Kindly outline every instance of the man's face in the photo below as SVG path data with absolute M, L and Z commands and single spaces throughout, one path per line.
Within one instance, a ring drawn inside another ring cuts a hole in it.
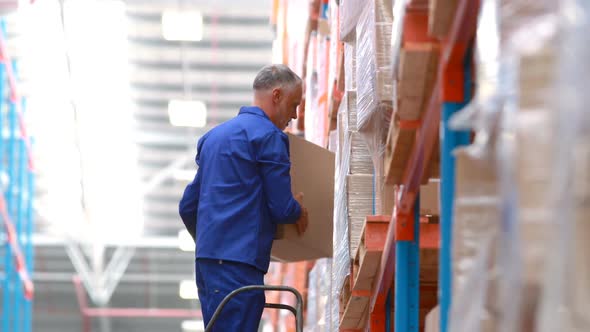
M 277 122 L 276 124 L 279 129 L 284 130 L 288 125 L 291 120 L 297 118 L 297 107 L 300 105 L 302 97 L 302 87 L 300 84 L 293 88 L 280 89 L 281 93 L 281 98 L 278 99 L 277 108 Z

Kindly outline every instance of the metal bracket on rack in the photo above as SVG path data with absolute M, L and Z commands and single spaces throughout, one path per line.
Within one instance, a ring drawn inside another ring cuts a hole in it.
M 396 241 L 413 241 L 415 237 L 414 230 L 414 216 L 402 213 L 398 213 L 396 219 L 396 230 L 395 237 Z

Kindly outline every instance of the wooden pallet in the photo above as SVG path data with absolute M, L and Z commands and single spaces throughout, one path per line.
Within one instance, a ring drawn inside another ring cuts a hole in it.
M 351 288 L 351 281 L 349 275 L 345 280 L 345 281 L 340 294 L 340 329 L 348 329 L 350 330 L 363 329 L 366 324 L 368 318 L 368 314 L 370 297 L 370 291 L 353 291 Z
M 373 290 L 373 282 L 379 268 L 383 249 L 391 216 L 367 216 L 361 235 L 359 246 L 354 257 L 353 266 L 353 280 L 352 287 L 353 291 L 369 290 Z
M 386 142 L 386 148 L 384 158 L 385 180 L 387 184 L 398 185 L 402 183 L 403 174 L 410 157 L 411 151 L 415 141 L 416 133 L 416 128 L 407 128 L 400 126 L 400 122 L 394 117 L 392 117 Z
M 434 249 L 426 248 L 420 250 L 420 282 L 427 284 L 434 284 L 435 286 L 438 279 L 438 272 L 439 268 L 438 265 L 439 249 Z
M 432 90 L 434 86 L 437 72 L 439 55 L 440 50 L 438 43 L 427 42 L 425 43 L 406 43 L 403 47 L 400 53 L 400 59 L 398 75 L 398 92 L 399 106 L 397 113 L 401 120 L 419 120 L 426 109 Z
M 457 0 L 429 0 L 429 15 L 428 30 L 430 35 L 435 38 L 442 39 L 448 35 L 457 7 Z

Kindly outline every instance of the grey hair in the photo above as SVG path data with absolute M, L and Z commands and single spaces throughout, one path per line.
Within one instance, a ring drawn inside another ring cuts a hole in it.
M 287 66 L 282 64 L 272 64 L 264 67 L 259 71 L 253 83 L 253 89 L 256 91 L 263 91 L 273 89 L 277 87 L 290 88 L 302 83 L 302 79 Z

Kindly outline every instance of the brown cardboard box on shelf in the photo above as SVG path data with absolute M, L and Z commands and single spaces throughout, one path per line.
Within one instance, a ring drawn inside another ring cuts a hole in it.
M 437 180 L 432 180 L 426 185 L 422 185 L 420 191 L 420 214 L 423 215 L 439 216 L 440 214 L 439 196 L 440 186 L 440 182 Z
M 590 289 L 590 267 L 588 255 L 590 252 L 590 223 L 587 218 L 590 216 L 590 171 L 590 147 L 587 143 L 590 139 L 590 133 L 586 133 L 585 138 L 580 138 L 578 143 L 574 149 L 575 161 L 574 171 L 575 177 L 574 197 L 575 231 L 573 238 L 573 247 L 570 251 L 574 254 L 572 266 L 574 270 L 567 275 L 571 278 L 568 297 L 571 302 L 571 309 L 574 317 L 585 317 L 590 310 L 590 297 L 588 292 Z M 588 330 L 588 320 L 579 320 L 576 327 L 578 332 Z
M 334 204 L 334 175 L 335 157 L 333 153 L 301 138 L 289 134 L 291 165 L 292 191 L 295 193 L 304 192 L 303 204 L 309 211 L 309 222 L 307 231 L 300 237 L 294 225 L 285 225 L 280 227 L 280 238 L 274 241 L 271 255 L 273 259 L 288 262 L 332 257 L 333 208 Z
M 542 98 L 535 101 L 528 97 L 523 97 L 523 101 L 531 102 L 531 106 L 535 104 L 540 108 L 536 110 L 522 107 L 518 115 L 518 124 L 516 132 L 516 145 L 517 149 L 516 166 L 516 184 L 519 196 L 518 203 L 518 225 L 519 243 L 522 259 L 521 272 L 525 283 L 522 292 L 523 302 L 520 307 L 521 326 L 524 331 L 534 325 L 537 310 L 540 305 L 541 291 L 544 280 L 544 272 L 547 267 L 547 257 L 550 253 L 547 243 L 551 241 L 553 231 L 551 195 L 554 136 L 552 129 L 551 112 L 542 104 Z M 543 88 L 538 92 L 548 91 Z M 520 90 L 525 90 L 526 85 Z
M 470 294 L 473 290 L 468 288 L 472 279 L 486 277 L 488 281 L 484 284 L 486 297 L 486 301 L 481 309 L 483 313 L 477 322 L 480 331 L 496 331 L 493 327 L 498 317 L 492 314 L 500 311 L 496 302 L 498 277 L 491 272 L 496 270 L 498 263 L 494 258 L 498 249 L 497 242 L 499 237 L 501 216 L 498 172 L 493 161 L 472 154 L 468 147 L 455 150 L 456 162 L 456 179 L 452 252 L 453 286 L 453 306 L 460 308 L 470 304 L 460 303 L 467 300 L 471 301 Z M 486 260 L 485 269 L 477 270 L 476 267 L 482 260 Z M 462 315 L 474 315 L 473 311 L 466 313 L 460 312 L 458 319 L 462 319 Z M 452 314 L 455 307 L 451 311 Z
M 434 37 L 441 39 L 445 37 L 448 33 L 451 25 L 453 21 L 454 14 L 456 10 L 457 6 L 457 0 L 429 0 L 429 34 Z

